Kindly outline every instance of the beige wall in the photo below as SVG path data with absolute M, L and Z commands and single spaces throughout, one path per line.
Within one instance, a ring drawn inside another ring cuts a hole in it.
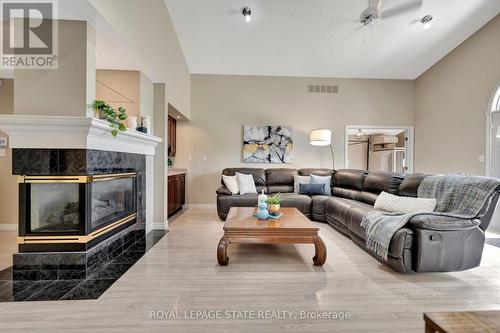
M 14 109 L 13 105 L 14 99 L 13 101 L 14 87 L 14 80 L 12 79 L 4 79 L 0 78 L 1 82 L 0 89 L 0 114 L 12 114 Z
M 154 160 L 154 205 L 153 222 L 156 224 L 163 224 L 167 219 L 167 214 L 165 213 L 166 201 L 166 192 L 167 188 L 166 169 L 167 167 L 165 147 L 165 139 L 157 146 L 155 153 Z M 154 121 L 153 123 L 155 135 L 163 138 L 167 137 L 167 126 L 166 128 L 167 119 L 168 105 L 166 99 L 166 88 L 164 83 L 155 83 L 153 89 L 153 99 Z
M 500 15 L 490 22 L 418 78 L 416 83 L 415 152 L 415 171 L 432 173 L 445 172 L 463 172 L 481 175 L 485 174 L 485 163 L 479 161 L 480 155 L 485 155 L 485 126 L 486 120 L 485 115 L 490 97 L 497 83 L 500 79 Z
M 199 75 L 192 75 L 192 122 L 178 122 L 178 143 L 175 167 L 188 168 L 188 203 L 195 204 L 214 203 L 222 169 L 226 167 L 242 166 L 253 167 L 331 167 L 330 150 L 326 147 L 314 147 L 309 145 L 309 130 L 325 127 L 333 130 L 333 142 L 335 151 L 336 167 L 344 167 L 344 148 L 345 126 L 349 124 L 394 125 L 413 125 L 414 120 L 415 92 L 414 81 L 398 80 L 337 79 L 276 77 Z M 269 165 L 241 163 L 242 129 L 243 124 L 264 125 L 288 125 L 294 128 L 294 163 L 286 165 Z M 339 94 L 307 94 L 307 84 L 331 84 L 339 86 Z
M 146 1 L 128 0 L 110 0 L 106 1 L 90 0 L 92 4 L 137 55 L 149 65 L 158 77 L 154 82 L 165 82 L 167 87 L 167 101 L 189 118 L 191 113 L 191 76 L 189 71 L 174 28 L 166 6 L 163 0 L 150 0 Z
M 148 77 L 142 73 L 140 75 L 140 112 L 141 116 L 149 116 L 151 120 L 152 125 L 150 134 L 155 134 L 154 127 L 154 85 Z
M 111 106 L 116 109 L 121 106 L 125 108 L 129 116 L 137 116 L 140 122 L 140 108 L 141 104 L 140 83 L 141 74 L 139 71 L 117 70 L 104 70 L 98 69 L 96 72 L 96 99 L 106 101 Z
M 12 158 L 12 149 L 8 148 L 6 150 L 6 156 L 0 158 L 0 225 L 13 224 L 17 224 L 17 209 L 12 209 L 12 207 L 17 207 L 17 195 L 13 195 L 13 193 L 17 194 L 17 186 L 16 177 L 11 174 Z M 0 86 L 0 114 L 13 114 L 13 105 L 14 83 L 12 79 L 2 79 L 2 86 Z M 7 136 L 6 133 L 0 132 L 0 136 Z M 0 147 L 0 149 L 5 149 L 5 147 Z M 1 225 L 0 230 L 2 229 Z
M 95 40 L 93 29 L 88 29 L 87 23 L 83 21 L 75 21 L 59 20 L 58 70 L 15 70 L 14 113 L 26 115 L 50 115 L 85 116 L 87 112 L 86 106 L 91 95 L 87 95 L 87 89 L 95 84 L 92 75 L 95 68 L 87 68 L 94 63 L 87 59 L 89 47 Z

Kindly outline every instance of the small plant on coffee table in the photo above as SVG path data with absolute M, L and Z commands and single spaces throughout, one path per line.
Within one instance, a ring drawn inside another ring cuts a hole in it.
M 278 193 L 271 196 L 270 195 L 266 201 L 266 202 L 268 206 L 268 211 L 273 214 L 277 214 L 279 212 L 280 208 L 280 193 Z

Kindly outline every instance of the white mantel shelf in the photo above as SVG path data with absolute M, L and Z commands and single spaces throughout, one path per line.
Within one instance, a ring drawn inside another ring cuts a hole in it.
M 9 135 L 9 148 L 48 148 L 71 149 L 91 149 L 150 155 L 154 155 L 156 146 L 162 142 L 161 138 L 128 129 L 124 132 L 119 132 L 115 139 L 111 134 L 111 129 L 106 121 L 93 118 L 83 117 L 43 116 L 5 115 L 0 115 L 0 130 Z

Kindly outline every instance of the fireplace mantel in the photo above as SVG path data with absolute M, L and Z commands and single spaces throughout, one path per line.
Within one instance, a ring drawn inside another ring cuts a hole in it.
M 71 149 L 91 149 L 150 155 L 154 155 L 156 146 L 162 142 L 161 138 L 136 131 L 129 130 L 119 133 L 115 139 L 111 134 L 111 129 L 106 121 L 93 118 L 81 117 L 47 116 L 0 115 L 0 130 L 9 135 L 9 148 L 48 148 Z

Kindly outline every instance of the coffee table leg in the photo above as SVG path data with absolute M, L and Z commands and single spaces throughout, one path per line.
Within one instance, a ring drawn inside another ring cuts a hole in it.
M 314 237 L 315 252 L 315 256 L 313 257 L 313 261 L 314 265 L 318 266 L 322 266 L 325 263 L 327 255 L 325 244 L 319 236 Z
M 227 237 L 223 236 L 220 240 L 217 251 L 217 259 L 219 264 L 223 266 L 227 265 L 229 260 L 227 256 L 227 247 L 229 244 Z

